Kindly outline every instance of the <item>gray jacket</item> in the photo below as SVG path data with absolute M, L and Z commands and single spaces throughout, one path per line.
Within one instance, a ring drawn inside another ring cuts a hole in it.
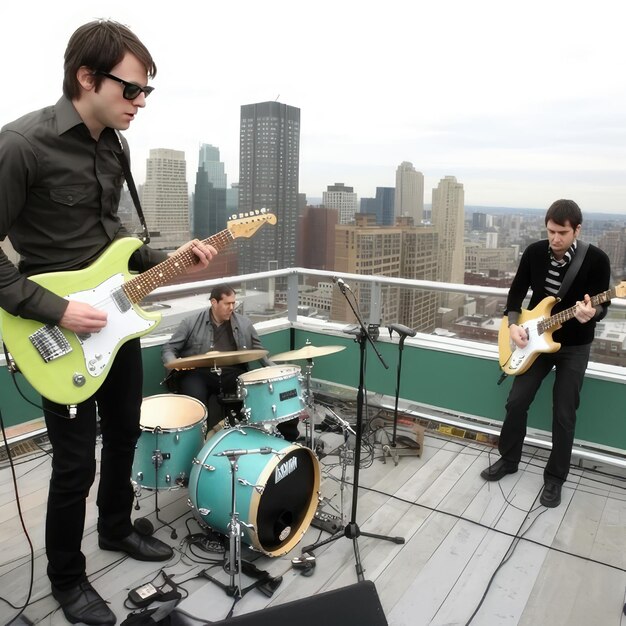
M 210 307 L 195 315 L 183 320 L 168 342 L 162 347 L 162 360 L 164 364 L 179 358 L 201 354 L 214 350 L 213 339 L 213 329 L 210 319 Z M 264 349 L 258 334 L 252 322 L 245 316 L 233 312 L 230 321 L 237 350 Z M 264 357 L 261 361 L 266 367 L 273 363 Z

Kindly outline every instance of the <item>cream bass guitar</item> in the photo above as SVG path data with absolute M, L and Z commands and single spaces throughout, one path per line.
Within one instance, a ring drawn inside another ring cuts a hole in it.
M 499 331 L 498 341 L 500 366 L 504 373 L 510 375 L 519 375 L 527 371 L 539 354 L 557 352 L 562 345 L 552 340 L 552 334 L 562 326 L 562 324 L 575 316 L 576 306 L 561 311 L 554 315 L 550 315 L 552 309 L 557 302 L 555 297 L 550 296 L 545 298 L 532 310 L 522 309 L 518 324 L 526 330 L 528 337 L 528 344 L 523 349 L 518 347 L 511 341 L 508 326 L 508 316 L 504 316 Z M 622 281 L 619 285 L 591 298 L 591 304 L 595 306 L 605 303 L 616 297 L 622 298 L 626 296 L 626 281 Z
M 0 324 L 3 340 L 15 364 L 32 386 L 43 396 L 59 404 L 72 405 L 82 402 L 93 395 L 105 379 L 119 348 L 130 339 L 142 336 L 154 330 L 160 320 L 160 314 L 145 311 L 138 305 L 145 296 L 174 277 L 183 273 L 195 263 L 195 256 L 189 250 L 174 254 L 166 260 L 145 272 L 133 275 L 128 270 L 129 257 L 143 244 L 139 239 L 130 237 L 117 240 L 91 265 L 82 270 L 46 273 L 29 277 L 32 281 L 69 300 L 85 302 L 107 313 L 107 324 L 99 333 L 79 335 L 60 327 L 14 316 L 0 309 Z M 236 238 L 250 237 L 265 223 L 276 224 L 276 215 L 261 210 L 229 220 L 226 229 L 203 241 L 220 250 Z

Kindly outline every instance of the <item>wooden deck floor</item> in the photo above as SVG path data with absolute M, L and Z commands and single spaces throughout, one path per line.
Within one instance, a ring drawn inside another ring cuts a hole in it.
M 374 582 L 388 623 L 393 626 L 462 625 L 469 623 L 479 626 L 578 626 L 626 624 L 622 611 L 626 586 L 626 482 L 623 474 L 609 467 L 589 469 L 573 468 L 559 508 L 547 509 L 538 504 L 545 453 L 528 448 L 520 471 L 496 483 L 485 483 L 478 474 L 489 462 L 490 446 L 427 434 L 422 457 L 402 456 L 396 466 L 388 456 L 384 464 L 380 444 L 361 457 L 369 466 L 361 470 L 355 519 L 361 531 L 405 538 L 404 545 L 362 536 L 357 541 L 366 579 Z M 188 489 L 159 493 L 160 518 L 174 524 L 179 538 L 171 539 L 169 528 L 157 525 L 156 535 L 175 548 L 175 558 L 163 564 L 140 563 L 97 548 L 95 494 L 91 494 L 83 546 L 90 580 L 122 622 L 132 609 L 124 605 L 129 590 L 153 579 L 160 583 L 161 567 L 189 593 L 178 607 L 207 622 L 226 618 L 234 601 L 212 581 L 192 577 L 220 555 L 189 547 L 185 535 L 199 531 L 187 504 Z M 310 526 L 303 540 L 285 556 L 257 558 L 256 565 L 284 578 L 271 599 L 256 589 L 246 594 L 234 607 L 235 616 L 357 583 L 353 542 L 344 536 L 316 550 L 316 566 L 311 576 L 304 576 L 292 568 L 291 559 L 300 555 L 302 547 L 330 535 Z M 52 597 L 45 573 L 44 518 L 51 459 L 44 450 L 15 459 L 20 505 L 34 549 L 33 590 L 25 615 L 32 623 L 51 625 L 67 624 Z M 18 514 L 11 471 L 5 462 L 0 468 L 0 597 L 21 606 L 27 597 L 31 573 L 30 552 Z M 322 458 L 322 493 L 330 502 L 322 510 L 340 509 L 341 473 L 337 455 Z M 137 515 L 155 520 L 153 492 L 143 491 Z M 345 519 L 350 520 L 353 468 L 349 467 L 343 493 Z M 5 624 L 18 612 L 0 600 L 0 623 Z M 343 441 L 337 433 L 322 433 L 327 452 Z M 226 583 L 230 577 L 218 566 L 210 571 Z M 243 586 L 253 581 L 244 575 Z M 224 491 L 231 487 L 225 479 Z

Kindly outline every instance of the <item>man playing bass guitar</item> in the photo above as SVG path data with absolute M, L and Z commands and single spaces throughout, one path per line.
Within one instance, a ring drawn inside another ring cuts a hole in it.
M 574 316 L 554 332 L 554 340 L 562 345 L 558 351 L 539 354 L 524 373 L 515 376 L 506 404 L 506 414 L 499 440 L 500 459 L 480 473 L 487 481 L 496 481 L 517 471 L 526 432 L 528 411 L 542 382 L 554 366 L 555 376 L 553 392 L 552 449 L 544 471 L 544 484 L 540 497 L 540 503 L 547 507 L 557 507 L 561 501 L 561 489 L 568 475 L 575 431 L 576 414 L 596 323 L 606 315 L 608 302 L 593 306 L 590 295 L 607 290 L 610 278 L 610 264 L 607 255 L 595 246 L 589 245 L 576 274 L 566 292 L 562 295 L 559 290 L 577 254 L 582 254 L 581 245 L 577 240 L 581 230 L 582 213 L 575 201 L 562 199 L 553 203 L 548 210 L 545 219 L 548 239 L 536 242 L 527 247 L 523 254 L 508 295 L 506 307 L 511 341 L 519 348 L 525 348 L 530 340 L 526 329 L 519 323 L 523 300 L 531 288 L 530 309 L 546 297 L 559 295 L 559 300 L 553 309 L 557 312 L 575 306 Z

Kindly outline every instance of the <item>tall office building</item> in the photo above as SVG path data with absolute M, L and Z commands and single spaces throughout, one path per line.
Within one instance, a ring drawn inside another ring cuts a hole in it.
M 472 215 L 472 230 L 478 230 L 482 231 L 486 230 L 487 226 L 487 214 L 480 212 L 473 212 Z
M 399 219 L 394 226 L 379 226 L 372 214 L 356 214 L 354 225 L 338 225 L 335 230 L 335 271 L 359 274 L 427 280 L 437 280 L 439 238 L 433 226 L 413 226 L 411 218 Z M 363 317 L 374 323 L 400 323 L 420 331 L 427 332 L 434 330 L 438 303 L 437 295 L 433 292 L 412 290 L 396 286 L 385 286 L 381 288 L 380 311 L 371 311 L 371 283 L 361 283 L 351 288 L 356 294 Z M 331 319 L 352 322 L 354 318 L 344 297 L 335 290 L 331 307 Z
M 266 208 L 277 216 L 277 224 L 273 226 L 265 225 L 252 238 L 244 240 L 240 245 L 240 271 L 248 273 L 295 266 L 298 210 L 299 172 L 300 108 L 276 102 L 265 102 L 241 106 L 240 146 L 239 213 Z
M 432 190 L 432 223 L 439 234 L 440 260 L 440 269 L 439 280 L 446 282 L 464 284 L 464 264 L 465 260 L 464 243 L 464 192 L 463 185 L 457 182 L 455 176 L 445 176 L 439 183 L 437 188 Z M 456 309 L 462 302 L 462 297 L 451 293 L 449 296 L 442 298 L 442 304 L 447 307 Z
M 396 179 L 394 205 L 394 212 L 396 217 L 412 217 L 415 225 L 420 224 L 424 216 L 424 177 L 422 173 L 415 170 L 412 163 L 404 161 L 400 164 L 396 171 Z
M 463 184 L 457 182 L 455 176 L 447 176 L 440 180 L 437 188 L 432 190 L 432 223 L 440 234 L 441 262 L 441 271 L 440 280 L 446 282 L 463 283 L 464 267 L 464 194 Z
M 208 144 L 202 144 L 199 151 L 199 160 L 194 193 L 192 215 L 192 234 L 194 238 L 205 239 L 210 236 L 225 229 L 227 221 L 227 177 L 224 170 L 224 165 L 220 160 L 219 148 Z
M 354 191 L 353 187 L 346 186 L 342 183 L 336 183 L 333 185 L 329 185 L 323 193 L 323 205 L 329 209 L 335 209 L 338 211 L 339 221 L 340 224 L 348 224 L 354 221 L 354 216 L 358 209 L 358 202 L 357 195 Z
M 626 228 L 622 228 L 621 230 L 609 231 L 603 233 L 598 240 L 598 244 L 606 253 L 609 257 L 610 261 L 612 274 L 616 279 L 621 280 L 626 276 Z
M 232 183 L 230 188 L 226 189 L 226 207 L 227 215 L 232 215 L 238 211 L 239 201 L 239 183 Z
M 376 198 L 362 198 L 360 206 L 360 212 L 364 213 L 375 214 L 378 225 L 382 225 L 389 226 L 394 224 L 394 208 L 395 188 L 391 187 L 376 187 Z
M 142 192 L 142 206 L 151 236 L 151 246 L 160 249 L 175 249 L 190 239 L 188 187 L 186 177 L 186 164 L 184 152 L 171 149 L 151 149 L 147 161 L 146 180 Z
M 307 206 L 299 217 L 296 261 L 297 267 L 334 271 L 335 251 L 335 227 L 338 222 L 338 210 L 329 208 Z
M 224 163 L 220 161 L 220 153 L 219 148 L 208 144 L 201 144 L 199 151 L 199 158 L 198 165 L 200 169 L 201 165 L 207 173 L 209 182 L 216 188 L 227 189 L 227 175 L 225 171 Z

